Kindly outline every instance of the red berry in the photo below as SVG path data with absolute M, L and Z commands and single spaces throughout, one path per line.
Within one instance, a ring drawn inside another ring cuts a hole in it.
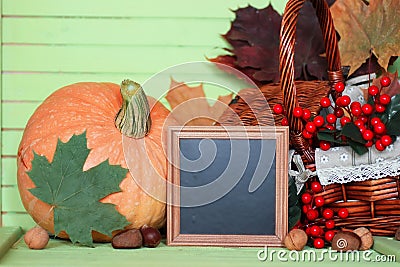
M 361 106 L 360 102 L 356 101 L 354 103 L 353 101 L 350 105 L 351 110 L 352 109 L 356 107 L 362 108 L 361 107 Z
M 297 118 L 301 118 L 303 114 L 303 109 L 300 107 L 295 107 L 293 111 L 293 116 Z
M 334 131 L 335 129 L 336 128 L 332 125 L 326 125 L 326 128 L 329 130 Z
M 372 126 L 377 125 L 375 124 L 381 123 L 381 122 L 380 118 L 376 117 L 372 117 L 370 121 Z
M 382 94 L 381 96 L 380 94 L 379 101 L 380 103 L 384 105 L 388 105 L 391 101 L 391 99 L 389 95 L 387 94 Z
M 345 116 L 341 118 L 340 121 L 341 125 L 343 126 L 348 123 L 352 121 L 351 120 L 349 117 Z
M 336 122 L 337 118 L 334 114 L 328 114 L 326 118 L 326 121 L 329 123 L 334 124 Z
M 305 231 L 307 235 L 307 236 L 311 236 L 311 227 L 307 227 L 305 230 Z
M 330 142 L 322 140 L 321 140 L 319 145 L 322 150 L 325 151 L 329 150 L 331 146 Z
M 326 108 L 330 106 L 331 104 L 331 102 L 329 98 L 327 97 L 323 97 L 322 99 L 321 97 L 320 103 L 321 107 Z
M 311 183 L 311 189 L 313 192 L 318 193 L 322 191 L 322 185 L 319 183 L 321 182 L 315 181 Z
M 323 197 L 322 196 L 318 196 L 314 198 L 314 202 L 316 207 L 322 207 L 325 203 L 325 201 Z
M 383 145 L 381 140 L 380 139 L 375 142 L 375 147 L 378 151 L 382 151 L 385 150 L 386 147 Z
M 374 141 L 370 140 L 369 141 L 365 143 L 365 147 L 372 147 L 374 143 L 372 142 Z
M 311 209 L 307 211 L 306 216 L 309 221 L 313 221 L 317 219 L 319 214 L 318 215 L 318 211 L 314 209 Z
M 306 214 L 308 211 L 309 209 L 310 211 L 311 207 L 310 205 L 303 205 L 302 208 L 303 213 Z
M 320 249 L 324 248 L 325 244 L 325 241 L 321 238 L 316 238 L 313 242 L 313 244 L 314 248 L 319 249 Z
M 324 122 L 324 120 L 323 116 L 319 115 L 317 116 L 316 116 L 313 120 L 315 126 L 319 127 L 323 126 Z
M 368 121 L 368 117 L 363 115 L 364 116 L 359 116 L 359 118 L 362 122 L 367 123 Z
M 276 114 L 282 114 L 283 112 L 283 106 L 280 104 L 276 104 L 273 108 L 273 112 Z
M 306 139 L 311 139 L 313 136 L 313 134 L 309 132 L 308 132 L 305 128 L 302 132 L 303 137 Z
M 310 232 L 311 236 L 316 237 L 320 235 L 322 229 L 320 229 L 322 228 L 316 225 L 315 225 L 311 227 Z
M 362 110 L 365 115 L 369 115 L 372 114 L 373 110 L 373 109 L 372 105 L 368 104 L 364 104 L 362 107 Z
M 383 113 L 385 110 L 386 109 L 384 105 L 380 104 L 375 104 L 375 108 L 376 112 L 381 113 Z
M 335 226 L 335 222 L 332 220 L 327 220 L 325 223 L 326 228 L 329 229 L 333 229 Z
M 325 240 L 329 242 L 330 242 L 332 241 L 334 236 L 335 236 L 335 232 L 332 230 L 330 230 L 326 232 L 324 238 L 325 236 Z
M 310 119 L 311 115 L 311 111 L 308 109 L 304 109 L 303 112 L 302 118 L 307 121 L 308 120 Z
M 356 107 L 351 108 L 351 113 L 355 116 L 357 117 L 361 115 L 362 111 L 361 107 L 356 106 Z
M 303 193 L 302 196 L 302 201 L 304 204 L 308 204 L 311 203 L 312 199 L 312 197 L 310 193 Z
M 334 214 L 333 210 L 328 208 L 326 209 L 324 209 L 322 214 L 325 219 L 329 219 L 333 218 Z
M 366 127 L 365 126 L 364 122 L 362 120 L 358 119 L 354 121 L 354 123 L 357 127 L 362 128 Z
M 281 121 L 281 125 L 284 126 L 288 126 L 289 124 L 288 119 L 287 118 L 283 118 Z
M 378 87 L 374 85 L 371 85 L 368 89 L 368 91 L 369 95 L 374 96 L 376 96 L 379 92 L 380 91 Z
M 339 118 L 341 118 L 344 114 L 344 112 L 342 108 L 341 107 L 337 107 L 334 112 L 334 115 Z
M 307 122 L 305 126 L 305 128 L 308 132 L 313 133 L 316 131 L 316 127 L 314 123 L 312 122 Z
M 390 85 L 391 83 L 391 79 L 389 77 L 385 76 L 383 76 L 380 80 L 380 84 L 384 87 L 386 87 Z
M 343 82 L 339 82 L 337 83 L 336 83 L 334 87 L 336 92 L 341 93 L 344 91 L 345 87 L 344 83 Z
M 378 134 L 384 134 L 386 132 L 386 128 L 385 123 L 384 125 L 381 121 L 380 123 L 378 123 L 373 126 L 374 130 L 375 133 Z
M 348 209 L 346 208 L 340 208 L 338 211 L 338 216 L 343 219 L 347 218 L 349 214 Z
M 345 95 L 341 97 L 341 101 L 340 101 L 342 106 L 344 107 L 348 106 L 351 102 L 351 100 L 349 96 L 347 95 Z
M 382 145 L 387 146 L 389 146 L 392 142 L 392 138 L 388 135 L 383 135 L 380 140 L 381 140 Z
M 368 130 L 364 130 L 362 133 L 363 139 L 367 141 L 372 140 L 374 136 L 374 134 L 371 130 L 367 129 Z

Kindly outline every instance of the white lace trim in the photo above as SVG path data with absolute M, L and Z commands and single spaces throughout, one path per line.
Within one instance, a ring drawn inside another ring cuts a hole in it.
M 371 179 L 376 179 L 383 178 L 389 176 L 400 176 L 400 156 L 391 160 L 387 160 L 370 164 L 363 164 L 355 166 L 347 167 L 337 167 L 329 168 L 317 169 L 317 174 L 322 185 L 326 185 L 334 183 L 340 183 L 340 184 L 357 181 L 363 181 Z

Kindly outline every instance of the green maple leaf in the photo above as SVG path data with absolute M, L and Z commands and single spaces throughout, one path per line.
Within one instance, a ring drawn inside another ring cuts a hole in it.
M 84 133 L 80 135 L 74 135 L 66 144 L 58 140 L 56 151 L 52 162 L 50 163 L 46 157 L 38 155 L 34 152 L 34 158 L 32 162 L 32 170 L 27 173 L 34 183 L 36 187 L 29 190 L 32 194 L 41 200 L 51 205 L 54 209 L 54 226 L 56 235 L 64 230 L 69 236 L 72 242 L 88 246 L 93 246 L 92 234 L 92 230 L 111 236 L 113 230 L 123 229 L 129 222 L 118 212 L 113 204 L 99 202 L 99 200 L 112 193 L 120 191 L 119 184 L 126 177 L 128 170 L 116 165 L 110 165 L 108 160 L 103 162 L 87 171 L 83 171 L 84 164 L 90 151 L 87 147 L 87 141 Z

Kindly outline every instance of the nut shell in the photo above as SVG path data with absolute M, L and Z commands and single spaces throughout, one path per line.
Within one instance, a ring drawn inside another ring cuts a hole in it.
M 130 229 L 122 232 L 113 237 L 112 242 L 112 247 L 118 249 L 127 249 L 140 248 L 142 245 L 143 239 L 142 241 L 142 236 L 139 230 L 137 229 Z
M 298 251 L 302 250 L 305 246 L 307 242 L 308 238 L 307 234 L 303 230 L 299 229 L 292 229 L 286 236 L 284 240 L 284 244 L 287 249 L 292 250 L 298 250 Z
M 396 232 L 395 235 L 395 239 L 399 241 L 400 241 L 400 227 L 399 227 Z
M 357 250 L 360 248 L 361 242 L 361 238 L 356 234 L 350 231 L 339 231 L 334 237 L 332 240 L 332 248 L 333 250 L 342 251 Z
M 35 249 L 39 250 L 45 248 L 48 243 L 49 239 L 49 235 L 47 231 L 39 226 L 36 226 L 31 229 L 25 234 L 24 239 L 25 242 L 30 249 Z
M 372 234 L 367 228 L 363 227 L 356 228 L 353 232 L 359 236 L 361 240 L 361 244 L 359 250 L 367 250 L 371 248 L 374 242 L 374 240 Z

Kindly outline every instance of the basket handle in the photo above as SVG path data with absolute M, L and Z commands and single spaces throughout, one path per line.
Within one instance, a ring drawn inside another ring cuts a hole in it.
M 283 95 L 283 100 L 286 113 L 291 131 L 291 139 L 297 151 L 304 155 L 309 164 L 314 161 L 314 157 L 308 142 L 302 137 L 303 123 L 301 119 L 293 116 L 293 111 L 295 107 L 299 106 L 297 99 L 296 88 L 294 76 L 294 59 L 295 41 L 296 27 L 299 11 L 306 0 L 289 0 L 285 8 L 282 21 L 280 36 L 280 78 L 281 88 Z M 331 88 L 331 92 L 334 92 L 334 85 L 340 81 L 344 82 L 341 66 L 337 37 L 329 7 L 325 0 L 310 0 L 315 8 L 323 35 L 328 65 L 328 76 Z

